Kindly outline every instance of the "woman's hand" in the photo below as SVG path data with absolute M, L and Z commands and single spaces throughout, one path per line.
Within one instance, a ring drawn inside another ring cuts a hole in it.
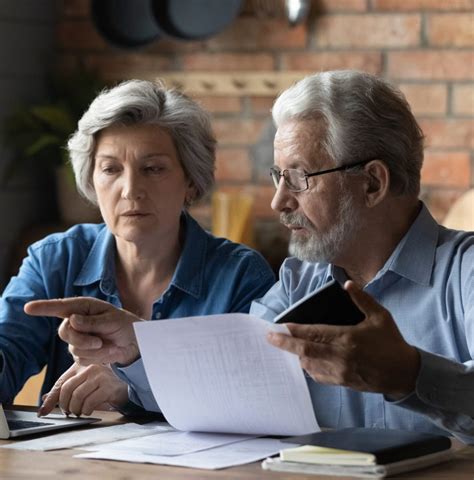
M 57 380 L 51 391 L 43 396 L 43 403 L 38 412 L 38 416 L 48 415 L 58 404 L 62 411 L 67 414 L 71 413 L 77 416 L 84 415 L 91 415 L 94 410 L 111 410 L 126 404 L 128 400 L 128 386 L 115 375 L 110 367 L 96 364 L 84 367 L 75 363 Z
M 139 357 L 139 350 L 132 323 L 142 320 L 128 311 L 117 308 L 107 302 L 93 298 L 85 297 L 70 298 L 50 300 L 40 300 L 29 302 L 23 308 L 28 315 L 58 317 L 64 319 L 58 331 L 60 337 L 69 344 L 69 350 L 73 356 L 76 363 L 83 365 L 117 363 L 127 366 Z

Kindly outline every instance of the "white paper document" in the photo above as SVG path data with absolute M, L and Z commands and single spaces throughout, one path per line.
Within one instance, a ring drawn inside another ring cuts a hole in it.
M 269 330 L 288 333 L 286 326 L 273 324 L 251 315 L 237 313 L 134 323 L 135 330 L 149 383 L 159 407 L 169 423 L 178 430 L 186 431 L 278 435 L 298 435 L 319 431 L 306 381 L 297 356 L 272 346 L 266 341 L 266 334 Z
M 153 435 L 174 430 L 170 426 L 162 422 L 153 422 L 143 425 L 130 423 L 106 427 L 91 428 L 86 430 L 68 432 L 60 433 L 35 439 L 23 441 L 15 441 L 0 447 L 20 450 L 29 450 L 46 451 L 78 447 L 86 445 L 91 445 L 144 436 Z
M 246 435 L 224 434 L 201 433 L 174 431 L 167 432 L 138 438 L 134 438 L 110 443 L 81 448 L 90 451 L 117 450 L 152 455 L 171 456 L 182 455 L 243 441 L 255 437 Z
M 132 451 L 102 450 L 76 455 L 77 458 L 94 459 L 102 459 L 142 463 L 147 463 L 206 469 L 220 469 L 254 462 L 277 453 L 283 448 L 288 448 L 295 444 L 283 443 L 276 439 L 262 438 L 256 438 L 243 441 L 184 455 L 172 456 L 167 456 L 149 455 Z

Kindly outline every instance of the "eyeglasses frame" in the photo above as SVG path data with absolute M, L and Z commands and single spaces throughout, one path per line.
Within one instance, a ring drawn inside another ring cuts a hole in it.
M 273 172 L 277 172 L 274 166 L 270 168 L 270 175 L 272 179 L 276 189 L 277 189 L 280 182 L 281 177 L 283 177 L 285 181 L 285 185 L 291 192 L 295 193 L 299 193 L 308 190 L 309 188 L 308 178 L 338 171 L 344 171 L 354 167 L 364 165 L 376 159 L 377 158 L 372 158 L 365 160 L 361 161 L 351 164 L 341 166 L 316 172 L 307 173 L 303 173 L 306 183 L 306 187 L 302 189 L 298 190 L 291 189 L 287 184 L 284 176 L 284 172 L 290 170 L 297 170 L 295 169 L 285 169 L 278 172 L 279 176 L 278 184 L 276 184 L 273 176 Z

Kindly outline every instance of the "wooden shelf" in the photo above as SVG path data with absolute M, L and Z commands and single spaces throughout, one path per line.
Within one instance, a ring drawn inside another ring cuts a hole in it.
M 191 95 L 222 96 L 226 95 L 241 96 L 275 96 L 298 80 L 315 72 L 276 72 L 272 71 L 252 73 L 254 72 L 232 72 L 226 73 L 198 72 L 188 73 L 179 71 L 177 72 L 167 72 L 158 77 L 149 73 L 139 74 L 139 72 L 134 72 L 130 78 L 140 78 L 152 80 L 161 80 L 165 82 L 167 86 L 174 87 Z

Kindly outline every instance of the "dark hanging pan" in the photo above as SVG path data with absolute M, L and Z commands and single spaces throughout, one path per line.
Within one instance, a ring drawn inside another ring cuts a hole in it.
M 140 47 L 150 43 L 159 37 L 160 31 L 154 17 L 153 6 L 151 0 L 92 0 L 91 5 L 91 12 L 93 21 L 97 29 L 108 41 L 116 46 L 128 48 Z
M 155 0 L 152 2 L 156 21 L 160 29 L 166 34 L 177 39 L 188 40 L 199 40 L 207 38 L 219 32 L 228 26 L 239 13 L 241 6 L 242 0 Z

